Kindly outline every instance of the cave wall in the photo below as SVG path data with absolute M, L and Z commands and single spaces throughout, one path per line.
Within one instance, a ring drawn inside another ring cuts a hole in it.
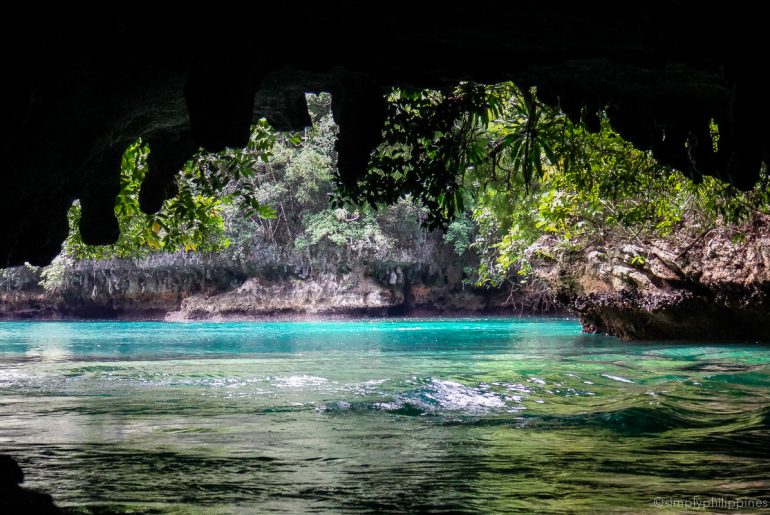
M 561 106 L 573 119 L 606 106 L 612 122 L 623 137 L 694 178 L 706 174 L 719 176 L 744 189 L 757 183 L 761 162 L 770 160 L 770 104 L 765 93 L 770 85 L 760 7 L 724 6 L 710 9 L 688 2 L 484 2 L 262 2 L 247 6 L 219 2 L 201 7 L 163 7 L 143 3 L 87 9 L 78 7 L 28 8 L 1 20 L 4 76 L 0 98 L 0 146 L 4 160 L 0 208 L 0 266 L 49 263 L 67 235 L 66 211 L 75 198 L 82 203 L 81 231 L 85 241 L 96 244 L 114 242 L 119 229 L 112 209 L 119 186 L 119 160 L 126 146 L 140 136 L 152 145 L 150 171 L 141 192 L 142 209 L 153 213 L 173 190 L 173 174 L 199 147 L 212 151 L 245 145 L 252 120 L 265 115 L 278 129 L 298 129 L 310 122 L 302 97 L 305 91 L 332 91 L 334 116 L 340 127 L 338 147 L 340 175 L 350 182 L 363 172 L 372 149 L 378 144 L 383 120 L 383 93 L 391 86 L 440 87 L 466 80 L 485 82 L 513 80 L 522 86 L 536 85 L 543 101 Z M 707 125 L 712 119 L 720 125 L 719 152 L 713 151 Z

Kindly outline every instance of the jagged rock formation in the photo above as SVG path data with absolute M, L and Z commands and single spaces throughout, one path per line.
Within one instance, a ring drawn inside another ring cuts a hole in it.
M 205 319 L 210 320 L 260 317 L 281 315 L 350 313 L 354 312 L 369 313 L 399 305 L 401 301 L 395 292 L 379 284 L 371 278 L 339 278 L 325 274 L 312 281 L 305 281 L 298 279 L 277 282 L 269 282 L 252 277 L 235 290 L 211 297 L 200 294 L 184 299 L 178 312 L 170 313 L 166 320 Z
M 0 149 L 5 159 L 0 217 L 0 266 L 50 263 L 67 233 L 66 212 L 74 198 L 82 201 L 82 239 L 93 244 L 114 242 L 118 229 L 112 207 L 119 188 L 119 159 L 126 146 L 140 136 L 152 146 L 150 170 L 142 189 L 141 206 L 148 212 L 158 209 L 163 198 L 174 193 L 172 174 L 199 147 L 212 151 L 245 144 L 253 117 L 265 115 L 279 129 L 299 129 L 309 121 L 302 94 L 306 91 L 332 91 L 334 114 L 340 128 L 338 145 L 340 177 L 355 181 L 381 136 L 383 91 L 392 86 L 438 87 L 469 79 L 485 83 L 512 79 L 525 87 L 536 84 L 540 98 L 577 118 L 605 106 L 621 135 L 666 163 L 693 175 L 714 174 L 746 189 L 756 182 L 762 161 L 770 160 L 769 68 L 759 63 L 765 52 L 762 6 L 705 8 L 686 2 L 549 3 L 545 2 L 346 2 L 260 2 L 246 6 L 221 3 L 165 10 L 157 4 L 104 11 L 98 8 L 63 5 L 3 17 L 1 34 L 5 57 L 0 110 Z M 708 132 L 711 118 L 720 125 L 719 151 L 714 153 Z
M 463 284 L 463 268 L 457 265 L 379 263 L 358 265 L 343 271 L 317 270 L 302 267 L 229 262 L 140 265 L 134 262 L 116 260 L 108 263 L 83 262 L 60 277 L 55 288 L 44 290 L 40 285 L 40 270 L 25 268 L 8 270 L 0 284 L 0 319 L 219 319 L 298 317 L 317 315 L 369 315 L 510 313 L 514 311 L 513 300 L 521 312 L 529 313 L 528 298 L 509 298 L 509 292 L 476 288 Z
M 161 319 L 170 311 L 177 310 L 183 298 L 202 292 L 209 295 L 220 293 L 236 287 L 255 271 L 255 266 L 240 266 L 234 263 L 183 263 L 160 265 L 156 264 L 144 265 L 124 260 L 116 260 L 111 262 L 95 263 L 86 261 L 65 271 L 52 287 L 46 290 L 41 286 L 41 271 L 25 267 L 7 271 L 4 280 L 0 282 L 0 318 L 21 319 L 90 319 L 109 318 L 132 319 Z
M 558 299 L 582 321 L 585 331 L 604 333 L 627 339 L 751 340 L 770 341 L 770 216 L 757 216 L 750 222 L 738 227 L 716 227 L 698 232 L 684 229 L 664 239 L 647 240 L 632 244 L 612 239 L 596 244 L 592 243 L 577 251 L 559 253 L 555 248 L 553 239 L 543 238 L 528 251 L 537 275 L 552 287 Z
M 278 280 L 262 277 L 252 277 L 238 288 L 219 295 L 209 296 L 202 294 L 189 297 L 182 301 L 180 310 L 167 316 L 167 320 L 259 318 L 281 316 L 352 315 L 463 314 L 507 313 L 512 310 L 509 297 L 502 291 L 479 289 L 464 285 L 462 269 L 458 267 L 440 269 L 427 265 L 380 264 L 372 266 L 363 265 L 342 273 L 319 273 L 310 278 L 284 277 Z

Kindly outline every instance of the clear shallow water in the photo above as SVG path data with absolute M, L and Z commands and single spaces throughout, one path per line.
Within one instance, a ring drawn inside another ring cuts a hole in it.
M 27 485 L 49 491 L 60 505 L 73 508 L 191 513 L 426 511 L 478 512 L 535 511 L 575 512 L 588 510 L 683 511 L 674 502 L 721 499 L 770 503 L 770 345 L 627 343 L 611 338 L 583 334 L 575 321 L 535 319 L 490 320 L 232 323 L 0 323 L 0 452 L 14 455 L 26 471 Z

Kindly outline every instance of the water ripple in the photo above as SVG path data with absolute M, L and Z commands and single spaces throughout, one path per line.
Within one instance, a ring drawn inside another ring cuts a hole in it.
M 654 497 L 739 496 L 770 500 L 768 437 L 770 433 L 770 347 L 759 345 L 632 343 L 582 333 L 573 321 L 503 320 L 396 320 L 343 323 L 41 324 L 28 323 L 0 325 L 0 452 L 14 455 L 26 471 L 29 485 L 50 492 L 60 504 L 76 512 L 112 513 L 393 512 L 501 513 L 508 512 L 650 512 Z

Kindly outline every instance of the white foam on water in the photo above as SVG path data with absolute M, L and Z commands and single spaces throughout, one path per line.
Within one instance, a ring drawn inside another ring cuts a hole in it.
M 309 386 L 318 386 L 329 383 L 326 378 L 302 374 L 301 375 L 278 377 L 274 378 L 274 384 L 281 387 L 299 388 Z
M 603 377 L 604 377 L 617 381 L 627 383 L 634 383 L 634 381 L 628 379 L 620 376 L 616 376 L 607 374 L 599 374 Z

